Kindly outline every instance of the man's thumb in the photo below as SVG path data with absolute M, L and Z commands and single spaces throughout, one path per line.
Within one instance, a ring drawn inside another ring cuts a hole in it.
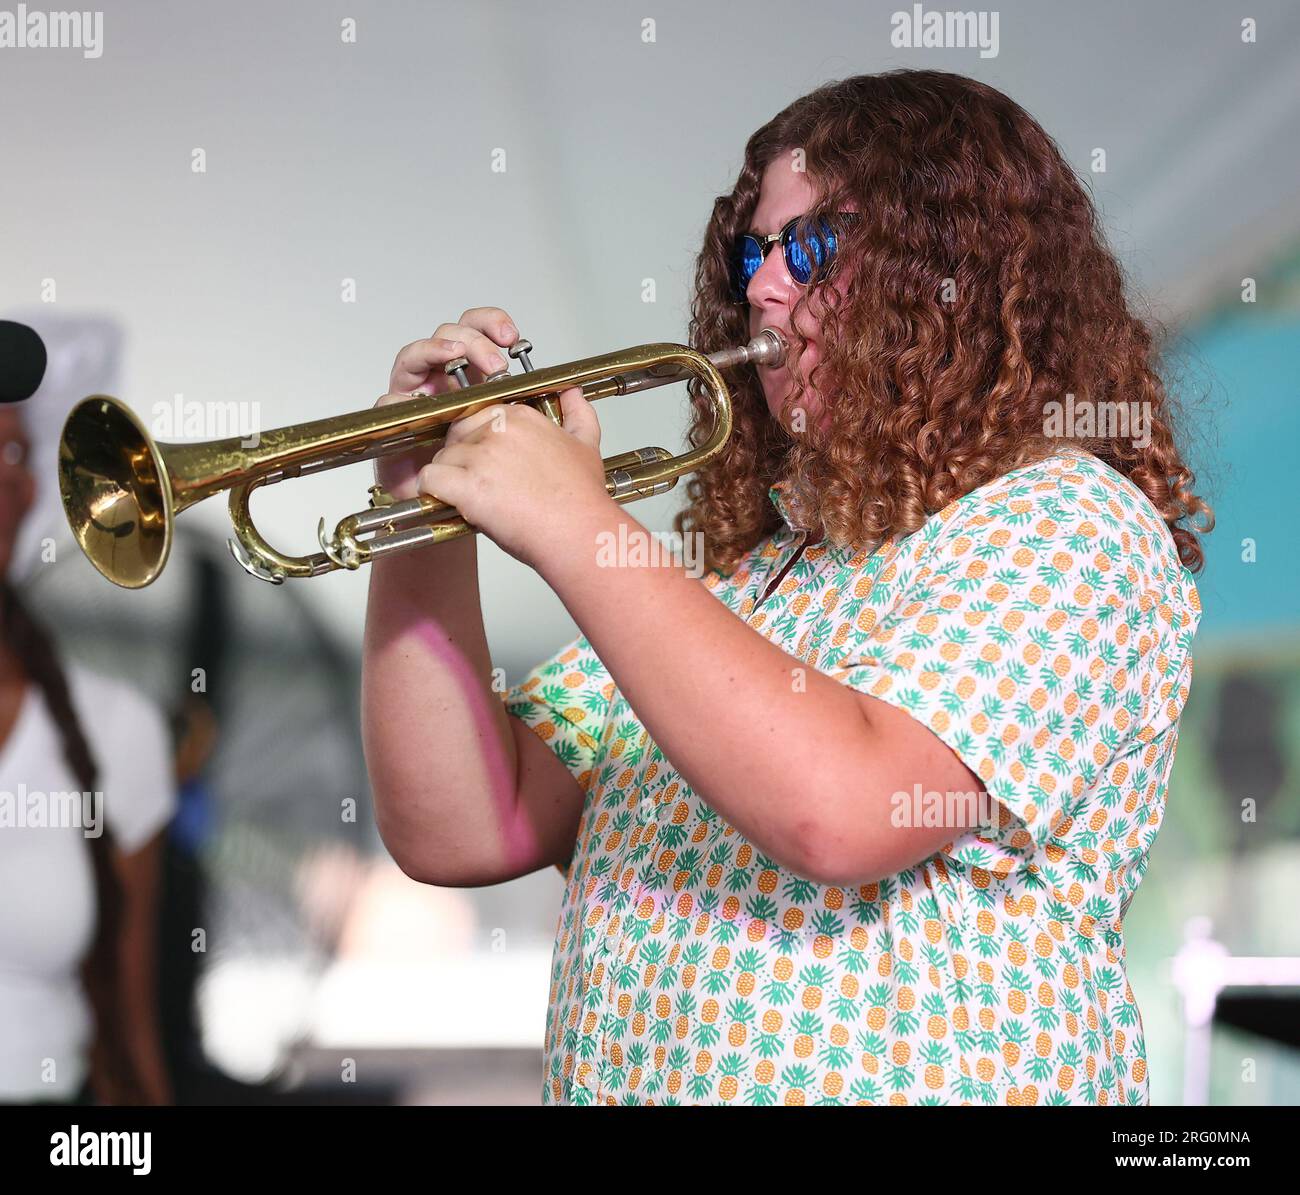
M 573 387 L 561 393 L 560 400 L 564 428 L 581 441 L 594 449 L 599 449 L 601 434 L 600 426 L 593 405 L 584 397 L 580 387 Z

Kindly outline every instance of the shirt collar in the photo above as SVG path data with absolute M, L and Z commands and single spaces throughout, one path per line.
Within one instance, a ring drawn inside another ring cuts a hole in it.
M 783 480 L 770 486 L 768 492 L 769 500 L 780 515 L 786 528 L 795 535 L 812 534 L 797 521 L 794 512 L 794 503 L 790 484 Z M 826 545 L 826 551 L 829 558 L 841 562 L 854 554 L 854 550 L 850 545 L 839 549 Z M 823 544 L 823 539 L 819 533 L 815 544 Z
M 769 498 L 775 508 L 780 515 L 785 525 L 790 531 L 798 533 L 804 530 L 794 519 L 789 484 L 785 481 L 779 481 L 770 486 L 768 493 Z

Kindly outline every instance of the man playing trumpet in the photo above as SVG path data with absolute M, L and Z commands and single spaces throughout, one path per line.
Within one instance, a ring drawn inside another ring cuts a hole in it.
M 645 531 L 605 490 L 596 413 L 576 390 L 562 395 L 563 427 L 525 405 L 489 408 L 455 422 L 436 455 L 381 460 L 381 482 L 397 499 L 434 494 L 554 587 L 582 633 L 501 698 L 492 692 L 472 537 L 374 563 L 365 638 L 363 728 L 381 834 L 404 871 L 430 884 L 483 886 L 556 864 L 565 871 L 545 1032 L 546 1103 L 1145 1103 L 1148 1089 L 1141 1017 L 1126 977 L 1123 923 L 1162 818 L 1200 608 L 1191 573 L 1203 563 L 1196 519 L 1210 520 L 1177 447 L 1148 329 L 1131 312 L 1087 194 L 1042 127 L 1008 97 L 975 81 L 935 71 L 902 71 L 835 82 L 796 101 L 751 136 L 736 188 L 716 201 L 697 268 L 690 343 L 706 353 L 774 328 L 791 346 L 783 366 L 749 369 L 732 384 L 736 428 L 723 453 L 692 479 L 677 530 L 704 535 L 710 572 L 598 565 L 599 537 Z M 388 387 L 395 395 L 445 389 L 444 363 L 466 356 L 475 382 L 500 370 L 519 333 L 504 310 L 478 307 L 399 352 Z M 1142 440 L 1045 431 L 1047 403 L 1144 402 L 1151 433 Z

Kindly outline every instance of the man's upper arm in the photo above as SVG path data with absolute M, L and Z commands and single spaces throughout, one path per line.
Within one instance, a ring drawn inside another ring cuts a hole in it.
M 515 741 L 518 765 L 517 776 L 517 814 L 531 830 L 537 844 L 537 866 L 554 865 L 564 872 L 573 854 L 585 793 L 578 781 L 536 733 L 517 717 L 510 717 L 509 722 Z
M 520 810 L 539 836 L 544 834 L 547 846 L 546 861 L 565 868 L 572 854 L 583 801 L 592 781 L 613 690 L 612 680 L 586 639 L 582 635 L 535 667 L 503 696 L 516 742 L 518 762 L 517 796 Z
M 977 826 L 989 805 L 983 782 L 948 744 L 905 710 L 859 691 L 854 693 L 879 762 L 872 787 L 874 799 L 886 802 L 886 834 L 872 843 L 871 855 L 880 878 L 913 866 L 933 856 L 968 829 Z M 874 818 L 871 824 L 878 826 L 882 823 Z

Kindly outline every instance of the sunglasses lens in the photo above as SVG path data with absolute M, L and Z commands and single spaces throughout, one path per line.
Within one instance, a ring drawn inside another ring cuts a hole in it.
M 795 228 L 791 227 L 783 239 L 783 248 L 791 278 L 800 285 L 806 285 L 810 280 L 814 267 L 821 267 L 828 263 L 833 256 L 836 248 L 836 234 L 826 220 L 821 220 L 809 230 L 802 241 L 797 238 Z
M 742 300 L 746 297 L 748 285 L 763 263 L 763 255 L 760 245 L 753 236 L 744 235 L 738 238 L 734 264 L 734 285 L 736 297 Z

